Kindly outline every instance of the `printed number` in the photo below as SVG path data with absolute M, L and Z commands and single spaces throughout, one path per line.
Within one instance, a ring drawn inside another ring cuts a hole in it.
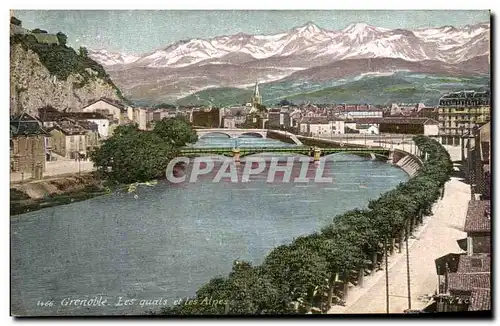
M 54 304 L 54 302 L 50 300 L 48 301 L 37 301 L 37 306 L 52 307 Z

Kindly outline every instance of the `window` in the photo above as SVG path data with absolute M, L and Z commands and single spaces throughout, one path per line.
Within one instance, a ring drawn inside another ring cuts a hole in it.
M 471 267 L 481 268 L 482 266 L 482 261 L 481 259 L 473 258 L 471 260 Z

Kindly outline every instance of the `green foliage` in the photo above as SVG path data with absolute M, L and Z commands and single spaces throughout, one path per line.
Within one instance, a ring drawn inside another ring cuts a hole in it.
M 256 107 L 257 108 L 259 112 L 267 112 L 267 109 L 265 105 L 259 104 L 257 102 Z
M 43 29 L 35 28 L 37 29 L 33 29 L 32 32 L 33 33 L 40 33 L 47 34 L 47 31 L 45 30 L 41 30 Z
M 155 131 L 143 131 L 138 129 L 137 125 L 125 125 L 119 126 L 113 131 L 113 136 L 103 141 L 102 145 L 89 155 L 101 177 L 110 181 L 125 184 L 136 182 L 145 182 L 163 176 L 169 161 L 177 156 L 179 148 L 190 142 L 194 142 L 198 139 L 195 131 L 182 119 L 165 119 L 155 124 Z
M 173 146 L 180 147 L 184 146 L 189 143 L 195 143 L 198 139 L 197 135 L 195 131 L 185 120 L 178 118 L 171 118 L 169 119 L 165 118 L 160 121 L 156 122 L 154 128 L 154 132 L 162 138 L 171 143 Z
M 175 148 L 156 134 L 151 132 L 146 132 L 138 130 L 136 126 L 118 126 L 113 135 L 113 136 L 103 142 L 100 148 L 91 153 L 90 157 L 96 166 L 101 177 L 119 183 L 145 182 L 163 175 L 170 159 L 176 156 L 177 152 Z
M 165 308 L 159 313 L 165 315 L 204 315 L 213 314 L 220 315 L 224 314 L 233 315 L 252 315 L 286 313 L 291 313 L 286 297 L 282 291 L 274 285 L 271 278 L 265 273 L 261 267 L 253 267 L 249 262 L 243 261 L 235 261 L 231 272 L 228 278 L 222 278 L 218 277 L 214 278 L 197 291 L 195 298 L 185 299 L 179 305 Z
M 215 308 L 197 305 L 183 305 L 164 309 L 161 313 L 190 315 L 203 314 L 225 314 L 299 313 L 308 311 L 312 307 L 320 307 L 325 300 L 325 293 L 335 273 L 341 274 L 364 267 L 367 259 L 380 250 L 380 244 L 386 239 L 397 236 L 406 226 L 407 222 L 422 212 L 429 213 L 432 206 L 439 198 L 440 190 L 448 180 L 453 170 L 453 165 L 448 152 L 435 140 L 422 136 L 416 136 L 414 141 L 421 151 L 427 152 L 428 157 L 418 174 L 407 182 L 384 194 L 379 199 L 369 202 L 369 210 L 352 210 L 334 218 L 332 224 L 326 227 L 319 233 L 297 238 L 292 244 L 278 247 L 271 251 L 261 266 L 254 267 L 245 262 L 236 262 L 228 278 L 215 278 L 197 292 L 197 299 L 201 300 L 208 296 L 228 301 L 228 306 Z
M 82 47 L 82 45 L 79 49 L 79 55 L 83 58 L 88 58 L 88 51 L 86 47 Z
M 162 103 L 158 104 L 154 106 L 155 108 L 166 109 L 175 109 L 176 107 L 176 105 L 172 104 L 165 103 Z
M 114 89 L 118 97 L 128 103 L 102 66 L 88 57 L 88 51 L 84 48 L 84 56 L 81 47 L 78 55 L 73 48 L 66 46 L 67 36 L 60 32 L 56 35 L 60 44 L 49 44 L 39 43 L 33 35 L 29 34 L 25 35 L 17 34 L 10 36 L 11 47 L 16 44 L 21 44 L 25 50 L 31 50 L 37 54 L 41 62 L 48 70 L 50 74 L 57 77 L 57 79 L 65 81 L 72 74 L 78 74 L 82 76 L 82 81 L 73 86 L 79 88 L 84 87 L 89 81 L 97 79 L 102 79 Z
M 13 16 L 10 19 L 10 23 L 17 26 L 22 26 L 22 21 Z
M 66 46 L 67 41 L 67 37 L 64 33 L 60 32 L 59 31 L 56 35 L 58 39 L 60 45 L 65 46 Z
M 317 240 L 312 238 L 301 239 L 289 245 L 283 245 L 273 250 L 266 258 L 262 266 L 264 272 L 270 276 L 277 288 L 280 288 L 286 295 L 287 300 L 291 302 L 301 302 L 306 309 L 311 306 L 317 291 L 323 292 L 327 286 L 328 263 L 325 256 L 321 255 L 310 243 Z

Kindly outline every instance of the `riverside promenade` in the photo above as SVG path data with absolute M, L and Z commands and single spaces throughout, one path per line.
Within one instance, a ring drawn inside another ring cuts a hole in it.
M 83 173 L 87 173 L 95 170 L 95 168 L 92 161 L 80 161 L 80 162 L 73 160 L 58 160 L 56 161 L 52 161 L 46 162 L 46 169 L 43 175 L 44 178 L 61 176 L 62 175 L 74 174 Z M 10 182 L 15 183 L 23 181 L 33 181 L 31 178 L 31 173 L 27 173 L 23 174 L 19 172 L 10 172 Z
M 409 245 L 411 292 L 411 309 L 421 309 L 425 307 L 429 300 L 428 296 L 432 295 L 437 288 L 437 277 L 434 259 L 452 252 L 458 253 L 462 252 L 456 241 L 467 236 L 463 231 L 467 210 L 468 202 L 470 198 L 470 187 L 459 179 L 454 177 L 445 184 L 445 193 L 443 199 L 437 202 L 433 208 L 433 215 L 424 219 L 424 224 L 419 227 L 409 241 Z M 327 313 L 353 314 L 376 313 L 386 313 L 386 291 L 385 270 L 381 270 L 366 278 L 364 288 L 351 286 L 345 306 L 333 306 Z M 408 307 L 407 268 L 405 250 L 401 253 L 396 250 L 395 254 L 389 257 L 389 313 L 403 313 Z M 444 146 L 449 151 L 453 161 L 460 160 L 460 147 Z M 394 145 L 395 148 L 403 149 L 402 145 Z M 409 151 L 408 144 L 405 144 L 405 150 Z

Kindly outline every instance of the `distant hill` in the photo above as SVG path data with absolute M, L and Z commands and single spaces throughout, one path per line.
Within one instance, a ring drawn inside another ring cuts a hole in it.
M 392 73 L 394 74 L 380 76 L 376 74 L 358 76 L 325 82 L 305 82 L 301 83 L 288 81 L 260 84 L 260 89 L 265 105 L 274 105 L 284 98 L 291 100 L 295 103 L 307 102 L 320 103 L 357 103 L 386 104 L 394 102 L 423 102 L 429 105 L 436 105 L 440 97 L 447 92 L 469 89 L 479 90 L 489 88 L 489 76 L 453 77 L 446 76 L 404 72 Z M 249 101 L 252 93 L 252 88 L 243 89 L 233 88 L 215 88 L 202 91 L 181 99 L 175 103 L 185 105 L 198 105 L 210 103 L 215 103 L 219 106 L 241 104 Z

